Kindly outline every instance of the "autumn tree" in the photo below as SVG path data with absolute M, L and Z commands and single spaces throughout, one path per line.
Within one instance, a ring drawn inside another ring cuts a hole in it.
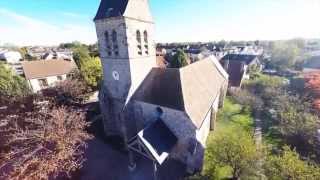
M 88 93 L 91 92 L 91 88 L 85 83 L 85 81 L 79 78 L 70 78 L 66 80 L 58 83 L 57 82 L 56 86 L 48 88 L 42 91 L 42 93 L 47 100 L 50 100 L 56 102 L 54 103 L 63 104 L 68 104 L 81 103 L 85 101 L 88 97 Z
M 65 107 L 46 106 L 45 104 L 40 104 L 36 110 L 29 111 L 17 112 L 13 115 L 9 115 L 0 119 L 0 179 L 27 180 L 56 179 L 66 177 L 70 177 L 73 172 L 80 168 L 84 161 L 83 154 L 86 140 L 91 137 L 84 131 L 88 124 L 85 120 L 84 114 L 79 111 Z

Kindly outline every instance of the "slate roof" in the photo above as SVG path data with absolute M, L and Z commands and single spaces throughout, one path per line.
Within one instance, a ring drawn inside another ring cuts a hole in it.
M 94 19 L 94 20 L 98 20 L 106 18 L 121 16 L 124 14 L 129 0 L 101 0 L 101 2 L 97 13 Z
M 252 63 L 258 56 L 254 55 L 240 54 L 228 54 L 224 56 L 221 60 L 222 61 L 228 60 L 231 61 L 237 61 L 244 62 L 248 65 Z
M 219 94 L 222 86 L 228 82 L 228 76 L 219 63 L 213 56 L 207 58 L 180 69 L 175 69 L 169 68 L 165 69 L 157 68 L 153 68 L 133 96 L 132 100 L 140 101 L 181 111 L 184 111 L 189 117 L 197 128 L 200 128 L 212 104 Z
M 64 75 L 70 73 L 73 69 L 77 68 L 75 63 L 73 62 L 75 61 L 63 60 L 40 60 L 38 61 L 28 61 L 22 62 L 22 65 L 23 69 L 26 79 L 36 79 L 48 77 L 53 76 Z
M 158 120 L 140 132 L 138 133 L 138 137 L 141 139 L 144 144 L 148 149 L 154 158 L 155 159 L 156 159 L 159 164 L 162 164 L 164 161 L 168 156 L 173 148 L 176 144 L 178 140 L 177 138 L 161 119 L 158 119 Z

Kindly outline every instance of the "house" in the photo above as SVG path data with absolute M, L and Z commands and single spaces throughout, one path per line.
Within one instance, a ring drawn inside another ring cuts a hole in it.
M 0 52 L 0 60 L 2 60 L 9 64 L 15 64 L 20 63 L 20 62 L 22 59 L 22 57 L 20 53 L 15 51 L 4 51 Z
M 148 0 L 102 0 L 96 16 L 94 20 L 98 39 L 100 55 L 104 73 L 104 81 L 99 95 L 100 107 L 102 114 L 105 134 L 110 137 L 118 136 L 122 139 L 132 154 L 144 156 L 157 165 L 161 165 L 170 158 L 178 160 L 186 165 L 188 172 L 196 172 L 202 169 L 206 139 L 210 130 L 214 130 L 217 111 L 223 104 L 228 85 L 228 75 L 215 57 L 211 56 L 180 69 L 168 68 L 162 68 L 157 65 L 154 31 L 154 22 L 149 7 Z M 131 167 L 134 167 L 134 163 L 130 162 Z
M 15 51 L 12 51 L 4 50 L 0 52 L 0 61 L 2 61 L 6 63 L 14 70 L 16 74 L 21 75 L 23 74 L 23 72 L 21 64 L 22 57 L 20 53 Z
M 319 71 L 320 73 L 320 55 L 318 56 L 311 56 L 306 62 L 303 66 L 303 72 L 306 73 L 315 72 Z
M 74 62 L 75 61 L 59 60 L 50 60 L 42 61 L 44 60 L 39 60 L 37 61 L 28 61 L 22 62 L 22 65 L 25 77 L 27 80 L 33 92 L 36 93 L 42 90 L 55 85 L 57 82 L 62 81 L 66 79 L 68 74 L 72 72 L 73 70 L 77 68 Z
M 226 54 L 220 61 L 220 62 L 229 75 L 229 86 L 232 87 L 241 87 L 243 80 L 249 79 L 250 77 L 249 73 L 250 67 L 255 67 L 258 71 L 262 71 L 262 66 L 257 55 L 239 54 Z

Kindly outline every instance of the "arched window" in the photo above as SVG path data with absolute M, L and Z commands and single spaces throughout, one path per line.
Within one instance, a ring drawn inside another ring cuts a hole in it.
M 141 43 L 141 34 L 139 30 L 137 30 L 136 33 L 137 42 L 140 43 Z
M 147 43 L 148 43 L 148 35 L 147 31 L 144 31 L 144 42 Z
M 113 43 L 117 43 L 117 32 L 114 30 L 113 29 L 112 35 L 112 39 Z
M 143 36 L 144 34 L 144 38 L 145 46 L 144 44 L 145 50 L 145 54 L 147 54 L 148 56 L 149 52 L 148 39 L 148 35 L 147 31 L 144 31 Z
M 110 57 L 112 55 L 110 43 L 109 33 L 107 30 L 104 35 L 105 35 L 105 41 L 108 54 Z
M 108 46 L 109 43 L 109 34 L 107 30 L 105 33 L 105 41 Z

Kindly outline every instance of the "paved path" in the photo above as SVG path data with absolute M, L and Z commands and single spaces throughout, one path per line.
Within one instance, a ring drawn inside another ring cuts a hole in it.
M 261 151 L 262 145 L 262 137 L 263 133 L 262 130 L 262 122 L 260 118 L 256 118 L 255 121 L 254 137 L 256 146 L 257 146 L 257 150 L 260 151 Z M 262 156 L 258 163 L 258 174 L 260 175 L 260 179 L 266 179 L 264 174 L 263 169 L 262 167 L 264 162 L 264 158 Z

